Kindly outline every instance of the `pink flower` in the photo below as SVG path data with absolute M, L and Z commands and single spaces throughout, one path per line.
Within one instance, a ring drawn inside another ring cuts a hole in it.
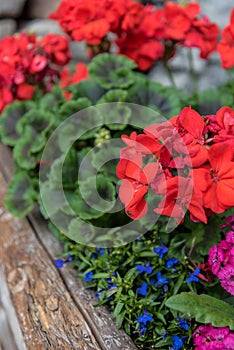
M 233 350 L 234 348 L 234 334 L 232 333 L 230 333 L 223 341 L 224 350 Z
M 234 231 L 230 230 L 232 231 L 228 231 L 226 234 L 226 241 L 229 243 L 234 245 Z
M 209 257 L 208 262 L 211 267 L 211 272 L 212 270 L 213 274 L 217 275 L 218 271 L 219 273 L 221 263 L 223 262 L 224 258 L 223 252 L 216 247 L 218 246 L 214 246 L 210 249 L 209 253 Z
M 234 334 L 229 332 L 229 327 L 213 327 L 212 324 L 204 325 L 198 327 L 193 334 L 193 337 L 194 345 L 198 346 L 193 350 L 224 350 L 223 346 L 226 341 L 228 343 L 226 344 L 231 344 Z M 228 347 L 224 349 L 234 349 L 229 347 Z
M 226 290 L 231 294 L 234 295 L 234 266 L 228 264 L 225 266 L 219 271 L 218 276 L 218 277 L 220 280 L 222 287 Z

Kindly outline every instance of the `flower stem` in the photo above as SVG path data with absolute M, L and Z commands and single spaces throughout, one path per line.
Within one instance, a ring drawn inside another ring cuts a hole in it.
M 188 58 L 190 74 L 191 74 L 193 82 L 194 93 L 198 94 L 198 74 L 195 68 L 194 61 L 193 52 L 192 54 L 192 49 L 188 49 Z
M 172 85 L 172 86 L 176 87 L 176 84 L 174 78 L 173 73 L 170 66 L 169 65 L 167 60 L 164 60 L 163 63 L 165 70 L 166 71 L 170 81 Z

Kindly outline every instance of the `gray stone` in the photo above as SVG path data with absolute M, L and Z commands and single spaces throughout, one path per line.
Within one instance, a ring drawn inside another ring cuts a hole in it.
M 28 0 L 27 3 L 27 5 L 25 9 L 25 15 L 29 18 L 48 18 L 49 14 L 50 14 L 55 11 L 58 6 L 60 2 L 60 0 Z
M 14 18 L 19 17 L 23 9 L 25 2 L 25 0 L 0 0 L 0 17 L 10 17 Z
M 12 35 L 16 30 L 17 24 L 15 20 L 11 19 L 4 19 L 0 20 L 0 39 L 4 38 L 3 37 Z
M 29 21 L 24 21 L 20 23 L 19 27 L 19 31 L 23 31 L 23 30 L 32 32 L 40 36 L 44 36 L 49 33 L 54 33 L 61 34 L 63 33 L 59 25 L 56 21 L 48 19 L 37 19 Z
M 89 60 L 86 53 L 86 47 L 84 42 L 76 42 L 74 41 L 70 43 L 70 47 L 72 55 L 73 60 L 75 61 L 79 61 L 88 62 Z

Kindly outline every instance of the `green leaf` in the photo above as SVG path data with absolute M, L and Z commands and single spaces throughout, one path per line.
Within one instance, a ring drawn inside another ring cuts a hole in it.
M 31 179 L 26 172 L 21 171 L 14 174 L 14 176 L 9 184 L 6 199 L 3 201 L 9 211 L 14 215 L 21 218 L 25 216 L 33 209 L 34 205 L 37 195 L 35 189 L 34 191 L 34 186 Z
M 147 107 L 154 109 L 155 111 L 159 113 L 158 120 L 151 121 L 154 123 L 160 122 L 160 115 L 166 118 L 169 118 L 173 116 L 178 114 L 181 108 L 183 93 L 181 90 L 173 88 L 168 88 L 163 86 L 159 83 L 151 81 L 145 78 L 138 81 L 132 86 L 128 89 L 128 102 L 135 103 Z M 151 122 L 147 120 L 148 126 Z
M 129 121 L 132 114 L 131 109 L 126 104 L 119 102 L 115 103 L 102 104 L 98 106 L 99 113 L 100 112 L 103 116 L 105 125 L 110 129 L 113 130 L 121 130 L 125 129 Z
M 70 149 L 65 158 L 64 155 L 63 155 L 56 159 L 55 160 L 52 165 L 51 168 L 49 176 L 50 189 L 62 188 L 61 187 L 65 189 L 67 188 L 71 189 L 72 188 L 76 188 L 77 186 L 78 170 L 77 162 L 78 164 L 78 159 L 77 153 L 74 149 Z M 62 176 L 62 182 L 61 179 L 61 174 Z
M 122 310 L 124 306 L 124 303 L 120 301 L 120 302 L 117 303 L 113 312 L 114 317 L 116 318 L 119 313 L 120 315 L 120 313 Z
M 97 101 L 97 104 L 107 103 L 114 102 L 125 102 L 127 98 L 127 91 L 119 89 L 114 89 L 109 91 L 104 95 Z
M 48 111 L 44 110 L 39 110 L 35 108 L 33 109 L 32 109 L 23 116 L 19 121 L 16 126 L 16 131 L 17 129 L 18 133 L 23 134 L 25 129 L 28 125 L 36 131 L 34 132 L 38 134 L 42 133 L 44 134 L 50 129 L 54 122 L 54 118 L 53 114 Z
M 213 326 L 222 327 L 229 326 L 230 330 L 234 330 L 234 308 L 228 304 L 223 301 L 214 298 L 208 295 L 203 295 L 205 294 L 198 295 L 192 292 L 184 292 L 180 294 L 170 297 L 166 302 L 166 306 L 181 312 L 189 314 L 197 320 L 195 321 L 206 324 L 211 322 Z
M 74 241 L 78 243 L 87 245 L 92 246 L 91 242 L 95 235 L 94 229 L 91 225 L 87 226 L 87 224 L 78 218 L 74 219 L 72 219 L 68 227 L 68 231 L 65 232 L 65 235 Z
M 16 129 L 17 122 L 32 108 L 36 105 L 32 102 L 30 101 L 22 102 L 16 101 L 11 104 L 5 108 L 1 116 L 0 121 L 0 136 L 2 140 L 2 142 L 6 144 L 7 145 L 14 146 L 19 139 L 20 137 L 19 133 Z
M 82 140 L 86 140 L 90 138 L 94 138 L 97 132 L 103 124 L 103 118 L 98 109 L 92 106 L 76 114 L 66 122 L 62 124 L 58 131 L 58 142 L 61 150 L 66 152 L 71 146 L 75 141 Z M 93 126 L 96 125 L 96 127 Z
M 24 133 L 24 137 L 20 138 L 20 139 L 17 143 L 13 151 L 13 154 L 14 160 L 20 168 L 28 170 L 36 167 L 37 161 L 41 158 L 37 156 L 32 154 L 31 151 L 32 145 L 37 135 L 34 129 L 29 126 L 29 125 L 25 127 Z
M 51 91 L 50 93 L 46 93 L 40 100 L 40 108 L 49 111 L 54 111 L 56 112 L 58 110 L 59 106 L 65 102 L 65 98 L 62 92 L 62 89 L 58 88 L 59 87 L 54 87 Z
M 91 102 L 88 98 L 82 97 L 83 98 L 79 98 L 76 100 L 72 100 L 67 102 L 63 104 L 59 110 L 59 114 L 60 120 L 64 120 L 66 119 L 75 113 L 78 113 L 79 111 L 89 107 L 93 104 Z
M 95 56 L 89 65 L 89 73 L 91 80 L 98 82 L 101 86 L 107 89 L 114 88 L 126 88 L 133 84 L 135 79 L 132 70 L 136 68 L 136 64 L 125 56 L 123 55 L 113 55 L 106 53 Z
M 82 81 L 78 84 L 70 85 L 69 89 L 73 95 L 72 100 L 75 100 L 82 97 L 84 98 L 88 98 L 93 104 L 96 104 L 99 99 L 105 94 L 106 90 L 94 81 Z
M 97 174 L 89 177 L 84 180 L 80 181 L 79 186 L 80 192 L 82 196 L 82 201 L 84 202 L 83 206 L 86 208 L 85 213 L 86 218 L 91 215 L 90 219 L 91 218 L 97 218 L 101 216 L 112 209 L 115 203 L 115 193 L 116 195 L 115 187 L 109 179 L 105 176 L 101 174 Z M 82 210 L 82 216 L 84 219 L 84 213 Z

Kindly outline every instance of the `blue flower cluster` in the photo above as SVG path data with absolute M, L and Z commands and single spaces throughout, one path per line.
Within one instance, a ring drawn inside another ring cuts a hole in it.
M 142 315 L 137 318 L 137 322 L 139 323 L 140 332 L 140 336 L 142 336 L 145 332 L 147 329 L 147 324 L 148 322 L 152 322 L 153 321 L 153 317 L 150 315 L 149 315 L 147 310 L 144 310 Z

